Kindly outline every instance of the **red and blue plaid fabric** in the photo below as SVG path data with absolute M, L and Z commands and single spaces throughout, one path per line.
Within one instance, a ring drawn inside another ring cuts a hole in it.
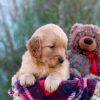
M 76 79 L 63 81 L 57 90 L 57 91 L 50 93 L 45 90 L 44 85 L 44 80 L 40 80 L 38 81 L 32 86 L 25 88 L 20 85 L 19 81 L 18 80 L 15 84 L 15 87 L 18 91 L 20 96 L 22 99 L 23 100 L 90 100 L 94 92 L 97 81 L 96 79 L 91 79 L 79 78 L 81 79 Z

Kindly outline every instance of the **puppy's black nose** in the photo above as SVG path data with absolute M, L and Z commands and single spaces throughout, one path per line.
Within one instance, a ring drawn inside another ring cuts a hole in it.
M 91 45 L 93 42 L 94 41 L 90 38 L 85 38 L 84 41 L 85 44 Z
M 64 59 L 62 58 L 58 58 L 59 63 L 63 63 L 64 61 Z

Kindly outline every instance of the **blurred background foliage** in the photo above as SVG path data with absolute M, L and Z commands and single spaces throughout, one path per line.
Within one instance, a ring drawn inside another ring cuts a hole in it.
M 10 83 L 11 78 L 13 74 L 17 71 L 20 66 L 21 62 L 21 57 L 25 50 L 26 50 L 25 43 L 36 29 L 41 26 L 48 23 L 54 23 L 60 25 L 64 30 L 69 37 L 69 35 L 71 26 L 75 23 L 77 22 L 82 23 L 90 23 L 98 25 L 100 25 L 100 0 L 0 0 L 0 94 L 1 100 L 9 100 L 12 98 L 8 97 L 8 96 L 7 92 L 9 87 L 11 86 Z

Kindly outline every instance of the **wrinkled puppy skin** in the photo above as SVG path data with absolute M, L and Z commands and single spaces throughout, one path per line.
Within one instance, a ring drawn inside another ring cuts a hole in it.
M 94 75 L 91 75 L 90 71 L 91 63 L 91 59 L 88 59 L 87 56 L 88 53 L 91 53 L 98 57 L 99 55 L 100 57 L 100 28 L 98 26 L 90 24 L 81 24 L 77 23 L 73 25 L 71 29 L 70 36 L 70 40 L 69 38 L 70 44 L 70 50 L 68 52 L 68 57 L 70 64 L 71 70 L 70 70 L 72 75 L 76 76 L 81 77 L 87 76 L 89 79 L 89 77 L 91 78 L 98 77 Z M 100 61 L 96 61 L 98 69 L 99 74 L 98 74 L 100 77 Z

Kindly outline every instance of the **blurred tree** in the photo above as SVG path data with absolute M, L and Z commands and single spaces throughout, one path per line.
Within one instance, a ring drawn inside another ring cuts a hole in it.
M 25 44 L 27 43 L 26 42 L 35 30 L 39 27 L 45 24 L 50 23 L 54 23 L 60 25 L 64 30 L 69 37 L 69 35 L 70 29 L 73 24 L 77 22 L 84 23 L 91 23 L 95 24 L 100 25 L 100 15 L 99 11 L 100 7 L 100 0 L 56 0 L 13 0 L 7 1 L 9 0 L 4 0 L 7 2 L 5 2 L 6 4 L 4 5 L 0 2 L 0 79 L 3 80 L 4 78 L 5 77 L 1 77 L 1 74 L 5 74 L 3 76 L 6 74 L 5 78 L 6 77 L 7 77 L 9 81 L 4 81 L 7 84 L 3 84 L 4 85 L 0 86 L 0 90 L 3 89 L 5 90 L 0 94 L 1 95 L 3 99 L 1 100 L 5 100 L 6 96 L 4 95 L 3 94 L 7 92 L 7 88 L 9 87 L 11 75 L 12 76 L 20 66 L 21 62 L 21 57 L 24 52 L 26 49 Z M 0 82 L 3 83 L 3 81 L 1 81 Z

